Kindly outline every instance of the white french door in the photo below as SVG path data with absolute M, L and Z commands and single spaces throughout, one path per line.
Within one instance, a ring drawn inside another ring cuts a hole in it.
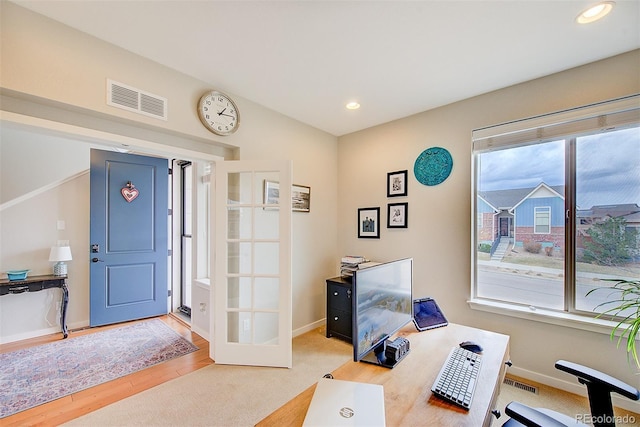
M 213 259 L 210 264 L 215 266 L 215 277 L 211 292 L 213 312 L 213 336 L 210 340 L 210 354 L 217 364 L 228 364 L 283 367 L 292 367 L 292 341 L 291 236 L 291 161 L 264 161 L 233 161 L 217 162 L 215 166 L 215 207 L 211 210 L 215 227 L 212 246 Z

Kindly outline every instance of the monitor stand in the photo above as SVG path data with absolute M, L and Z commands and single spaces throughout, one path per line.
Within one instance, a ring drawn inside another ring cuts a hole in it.
M 388 338 L 384 340 L 362 358 L 360 361 L 374 364 L 388 368 L 393 368 L 406 357 L 410 350 L 409 342 L 406 338 L 398 337 L 392 341 Z

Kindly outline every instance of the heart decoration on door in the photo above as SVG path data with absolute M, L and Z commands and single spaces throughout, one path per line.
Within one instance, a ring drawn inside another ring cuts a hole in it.
M 121 193 L 124 199 L 129 203 L 130 203 L 135 199 L 137 198 L 139 194 L 139 190 L 133 185 L 131 181 L 129 181 L 126 186 L 121 189 Z

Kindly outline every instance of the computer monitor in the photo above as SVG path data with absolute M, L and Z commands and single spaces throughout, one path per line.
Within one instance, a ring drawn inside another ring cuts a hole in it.
M 408 347 L 400 350 L 399 358 L 394 345 L 389 346 L 389 338 L 401 328 L 412 320 L 412 257 L 382 264 L 356 271 L 353 276 L 353 337 L 354 361 L 362 361 L 392 367 L 408 352 Z

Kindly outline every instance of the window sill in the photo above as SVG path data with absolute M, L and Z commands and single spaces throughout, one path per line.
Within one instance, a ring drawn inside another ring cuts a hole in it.
M 566 327 L 572 328 L 609 335 L 618 322 L 603 319 L 591 318 L 574 314 L 559 312 L 551 310 L 533 307 L 529 307 L 481 299 L 472 299 L 467 302 L 472 309 L 497 314 L 540 322 Z M 625 329 L 616 330 L 616 336 L 619 336 Z

